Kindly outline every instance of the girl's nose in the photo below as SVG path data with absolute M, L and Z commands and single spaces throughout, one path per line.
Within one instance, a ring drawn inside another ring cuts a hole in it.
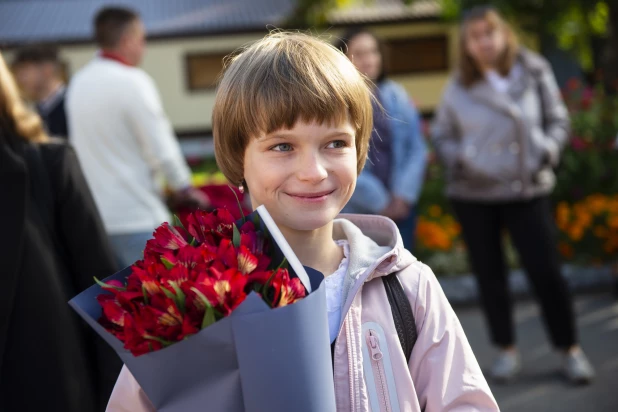
M 327 178 L 328 173 L 323 160 L 319 153 L 308 153 L 303 156 L 297 164 L 297 175 L 300 180 L 315 183 L 319 182 Z

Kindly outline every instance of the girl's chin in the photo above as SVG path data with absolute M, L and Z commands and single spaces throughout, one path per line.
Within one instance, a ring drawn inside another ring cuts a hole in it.
M 290 229 L 298 231 L 312 231 L 320 229 L 329 224 L 335 219 L 338 213 L 322 213 L 318 214 L 310 213 L 293 213 L 295 214 L 285 216 L 285 222 L 281 222 Z

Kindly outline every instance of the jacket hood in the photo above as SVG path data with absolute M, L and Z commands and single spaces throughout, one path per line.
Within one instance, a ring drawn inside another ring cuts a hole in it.
M 417 260 L 412 254 L 403 247 L 403 243 L 396 224 L 390 219 L 382 216 L 366 215 L 342 214 L 334 222 L 333 239 L 338 240 L 346 239 L 350 246 L 349 264 L 343 288 L 343 301 L 346 302 L 348 294 L 355 284 L 366 282 L 378 277 L 399 271 L 409 266 Z

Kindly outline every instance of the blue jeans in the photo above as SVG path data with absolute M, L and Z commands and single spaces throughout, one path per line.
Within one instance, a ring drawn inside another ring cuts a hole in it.
M 143 252 L 145 248 L 147 240 L 151 239 L 153 237 L 152 232 L 144 232 L 140 233 L 135 233 L 114 235 L 110 235 L 110 241 L 120 268 L 125 268 L 133 264 L 134 262 L 143 258 Z
M 405 218 L 395 221 L 397 225 L 402 238 L 404 247 L 409 251 L 413 252 L 415 241 L 415 232 L 416 228 L 417 216 L 416 208 L 412 207 L 408 216 Z

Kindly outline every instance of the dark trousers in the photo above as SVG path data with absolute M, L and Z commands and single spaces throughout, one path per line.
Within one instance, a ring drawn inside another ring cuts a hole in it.
M 498 346 L 509 346 L 515 343 L 512 304 L 507 281 L 508 270 L 505 259 L 503 247 L 503 229 L 508 232 L 532 287 L 541 305 L 544 320 L 553 344 L 557 348 L 566 349 L 577 342 L 572 301 L 565 279 L 561 276 L 560 260 L 556 246 L 555 229 L 550 201 L 546 196 L 532 200 L 504 203 L 485 203 L 455 200 L 451 201 L 461 226 L 471 265 L 479 285 L 481 302 L 490 330 L 492 341 Z

